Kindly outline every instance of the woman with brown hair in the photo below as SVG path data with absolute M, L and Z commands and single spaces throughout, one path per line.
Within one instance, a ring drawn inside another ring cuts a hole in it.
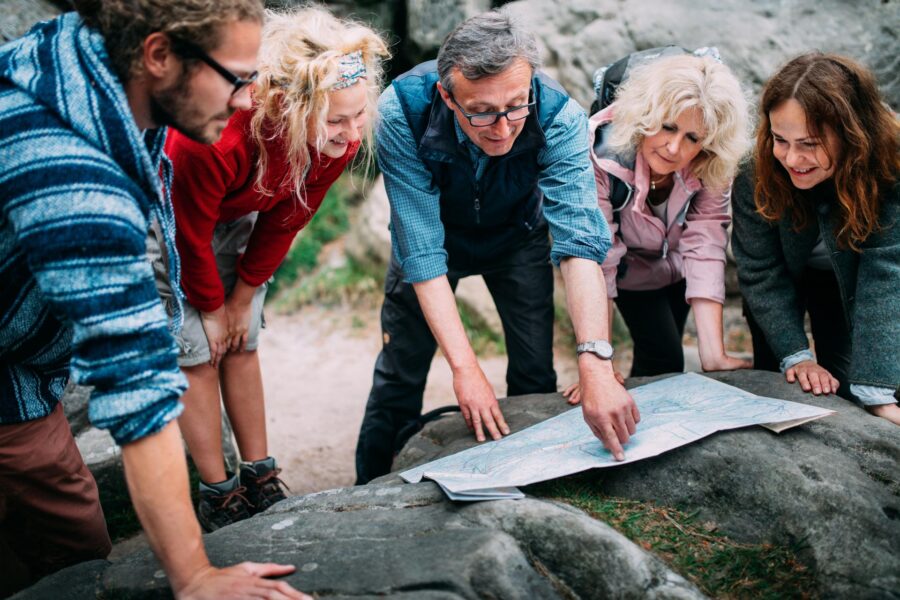
M 900 410 L 896 398 L 900 375 L 900 203 L 898 142 L 900 126 L 894 113 L 882 102 L 873 75 L 854 61 L 837 55 L 807 53 L 789 61 L 766 85 L 762 93 L 756 151 L 755 186 L 746 178 L 739 178 L 734 191 L 734 225 L 733 248 L 753 339 L 755 368 L 784 371 L 788 383 L 798 381 L 803 390 L 817 395 L 835 393 L 862 404 L 869 412 L 900 425 Z M 804 328 L 804 313 L 810 317 L 815 354 L 811 351 Z

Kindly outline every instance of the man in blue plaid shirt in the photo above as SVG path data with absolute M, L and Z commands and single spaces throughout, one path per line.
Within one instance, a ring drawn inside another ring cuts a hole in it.
M 552 358 L 553 278 L 551 263 L 560 266 L 568 291 L 568 307 L 579 344 L 579 367 L 585 420 L 617 460 L 625 458 L 621 447 L 634 432 L 639 415 L 633 400 L 613 375 L 605 285 L 600 266 L 611 244 L 609 228 L 597 205 L 595 183 L 588 155 L 587 121 L 583 110 L 557 83 L 538 71 L 539 56 L 535 39 L 501 10 L 470 18 L 447 37 L 435 61 L 424 63 L 397 78 L 380 99 L 381 121 L 377 136 L 377 154 L 391 206 L 392 259 L 386 278 L 382 322 L 384 345 L 376 363 L 373 383 L 357 447 L 357 484 L 389 472 L 400 432 L 419 418 L 426 378 L 437 343 L 452 368 L 455 394 L 467 424 L 480 442 L 486 439 L 485 430 L 495 441 L 509 432 L 496 398 L 469 344 L 455 303 L 454 288 L 461 277 L 481 274 L 490 290 L 503 324 L 509 358 L 508 395 L 557 392 Z

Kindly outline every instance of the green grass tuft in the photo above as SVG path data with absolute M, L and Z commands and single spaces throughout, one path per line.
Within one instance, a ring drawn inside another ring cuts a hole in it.
M 315 304 L 328 307 L 343 306 L 357 307 L 374 305 L 380 301 L 384 275 L 383 268 L 361 263 L 349 257 L 344 265 L 334 268 L 324 268 L 305 275 L 290 289 L 286 289 L 275 302 L 276 309 L 280 312 L 288 313 L 298 310 L 304 306 Z
M 267 299 L 273 299 L 279 291 L 291 287 L 302 274 L 309 273 L 316 267 L 319 254 L 325 244 L 334 240 L 347 231 L 349 227 L 349 218 L 348 205 L 356 192 L 348 174 L 344 173 L 328 191 L 318 211 L 309 224 L 299 233 L 287 255 L 277 271 L 267 293 Z
M 473 310 L 467 305 L 457 300 L 457 305 L 463 326 L 475 354 L 479 356 L 491 356 L 502 355 L 506 353 L 505 339 L 503 335 L 493 329 Z
M 526 491 L 530 494 L 562 502 L 583 510 L 593 517 L 610 525 L 646 550 L 653 553 L 711 597 L 742 599 L 816 598 L 813 575 L 797 557 L 804 548 L 802 543 L 786 546 L 738 543 L 717 532 L 715 525 L 697 522 L 696 515 L 655 504 L 606 496 L 595 489 L 596 484 L 577 476 L 528 487 Z

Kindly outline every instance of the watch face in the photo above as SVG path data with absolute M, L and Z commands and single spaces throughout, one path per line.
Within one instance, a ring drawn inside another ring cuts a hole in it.
M 611 359 L 613 356 L 613 348 L 608 342 L 600 340 L 593 343 L 593 347 L 592 349 L 593 353 L 604 359 Z
M 614 352 L 610 343 L 604 340 L 596 340 L 580 344 L 576 349 L 578 353 L 589 352 L 603 359 L 607 360 L 612 359 Z

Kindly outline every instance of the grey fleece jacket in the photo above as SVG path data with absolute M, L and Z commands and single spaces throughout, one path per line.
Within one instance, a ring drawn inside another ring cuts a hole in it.
M 844 315 L 851 334 L 852 355 L 848 378 L 851 384 L 882 386 L 900 391 L 900 181 L 883 197 L 879 222 L 882 229 L 869 237 L 861 246 L 861 252 L 838 248 L 834 232 L 838 214 L 833 201 L 825 197 L 817 198 L 813 209 L 814 221 L 801 231 L 794 231 L 789 216 L 774 224 L 764 220 L 754 209 L 752 168 L 744 171 L 735 181 L 733 193 L 733 250 L 737 263 L 740 288 L 778 361 L 809 347 L 804 330 L 803 311 L 797 300 L 796 287 L 820 232 L 828 250 L 840 290 Z

